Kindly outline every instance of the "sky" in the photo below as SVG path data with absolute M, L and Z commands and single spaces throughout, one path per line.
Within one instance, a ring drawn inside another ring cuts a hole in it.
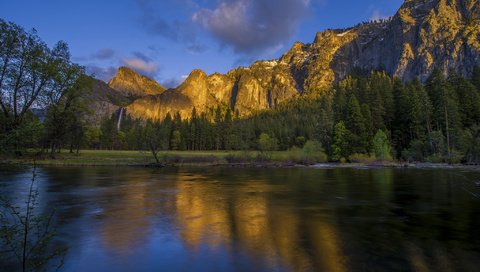
M 127 66 L 140 73 L 156 80 L 166 87 L 173 88 L 180 84 L 193 69 L 201 69 L 210 74 L 216 72 L 225 73 L 238 66 L 247 66 L 258 60 L 276 59 L 287 51 L 295 41 L 309 43 L 313 41 L 317 32 L 332 29 L 349 27 L 361 22 L 393 16 L 404 0 L 187 0 L 0 0 L 0 18 L 13 22 L 27 29 L 35 28 L 42 39 L 50 46 L 61 40 L 66 41 L 69 45 L 73 61 L 86 67 L 87 73 L 105 81 L 113 77 L 118 67 Z

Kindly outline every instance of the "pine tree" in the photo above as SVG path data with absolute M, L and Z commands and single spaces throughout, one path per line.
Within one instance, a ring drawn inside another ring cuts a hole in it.
M 225 115 L 224 122 L 224 131 L 223 136 L 224 134 L 223 142 L 223 146 L 225 150 L 229 150 L 233 149 L 234 145 L 233 146 L 232 123 L 232 113 L 230 108 L 228 108 Z
M 431 132 L 431 119 L 432 105 L 429 97 L 421 83 L 415 78 L 408 86 L 408 93 L 410 100 L 409 105 L 410 103 L 411 126 L 410 130 L 412 133 L 412 139 L 419 139 L 423 141 L 428 138 Z
M 472 83 L 476 88 L 479 93 L 480 91 L 480 66 L 476 66 L 473 71 L 472 76 Z
M 462 125 L 464 127 L 470 127 L 480 121 L 480 95 L 475 86 L 467 80 L 460 75 L 455 73 L 451 73 L 448 79 L 448 83 L 455 91 L 459 101 L 461 101 L 461 107 L 459 107 L 459 111 Z
M 334 138 L 332 146 L 332 160 L 335 161 L 340 161 L 343 159 L 348 159 L 348 157 L 351 153 L 349 149 L 349 144 L 348 140 L 350 137 L 350 133 L 343 122 L 340 122 L 335 125 L 334 134 Z
M 362 107 L 362 115 L 364 118 L 365 130 L 365 135 L 366 139 L 365 140 L 367 145 L 366 146 L 366 150 L 369 150 L 370 148 L 371 139 L 373 138 L 373 134 L 374 130 L 373 125 L 373 120 L 370 108 L 368 104 L 363 104 Z
M 393 93 L 395 108 L 395 116 L 392 122 L 392 137 L 395 148 L 397 154 L 401 154 L 402 150 L 408 147 L 411 139 L 412 116 L 410 95 L 407 90 L 407 89 L 403 83 L 399 78 L 395 78 L 393 85 Z
M 346 127 L 351 133 L 351 137 L 350 142 L 352 151 L 355 153 L 366 153 L 366 139 L 367 137 L 365 125 L 365 120 L 362 113 L 359 103 L 355 95 L 351 95 L 348 102 L 347 111 L 348 115 L 345 123 Z
M 460 118 L 458 100 L 456 93 L 451 85 L 446 80 L 441 71 L 437 69 L 433 71 L 426 84 L 426 88 L 432 101 L 433 109 L 433 123 L 436 129 L 443 131 L 446 138 L 447 155 L 451 158 L 451 153 L 455 138 L 455 134 L 459 132 L 460 122 Z

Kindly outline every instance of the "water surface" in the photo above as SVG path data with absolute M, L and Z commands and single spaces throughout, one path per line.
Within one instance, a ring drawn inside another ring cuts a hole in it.
M 423 169 L 235 169 L 228 168 L 184 169 L 93 168 L 82 167 L 46 167 L 37 169 L 40 208 L 44 211 L 56 210 L 55 226 L 58 230 L 57 242 L 66 243 L 69 248 L 62 271 L 403 271 L 477 271 L 480 266 L 480 199 L 476 198 L 480 191 L 474 184 L 480 177 L 480 172 L 455 170 Z M 31 169 L 4 167 L 0 169 L 0 195 L 14 197 L 20 203 L 29 185 Z

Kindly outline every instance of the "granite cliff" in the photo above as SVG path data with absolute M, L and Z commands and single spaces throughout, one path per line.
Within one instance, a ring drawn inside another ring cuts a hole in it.
M 405 80 L 410 80 L 417 77 L 423 82 L 435 68 L 440 68 L 446 75 L 451 69 L 468 76 L 475 65 L 480 65 L 480 5 L 478 0 L 406 0 L 397 13 L 389 19 L 362 24 L 346 29 L 328 30 L 317 34 L 313 42 L 309 44 L 295 43 L 292 48 L 277 60 L 259 61 L 248 67 L 237 68 L 225 74 L 206 75 L 202 70 L 194 70 L 180 86 L 174 89 L 166 90 L 155 82 L 139 75 L 126 68 L 120 68 L 118 75 L 110 81 L 109 86 L 135 99 L 127 108 L 127 113 L 136 118 L 160 120 L 168 113 L 172 115 L 178 111 L 183 118 L 188 118 L 194 107 L 200 113 L 220 105 L 229 105 L 239 116 L 247 116 L 257 111 L 276 107 L 276 105 L 304 93 L 316 92 L 320 93 L 348 75 L 355 69 L 384 69 L 387 73 Z
M 133 99 L 147 95 L 157 95 L 161 93 L 166 90 L 165 88 L 155 81 L 145 76 L 139 74 L 129 68 L 125 67 L 120 67 L 117 72 L 116 76 L 109 81 L 108 84 L 109 87 L 118 91 L 122 95 Z

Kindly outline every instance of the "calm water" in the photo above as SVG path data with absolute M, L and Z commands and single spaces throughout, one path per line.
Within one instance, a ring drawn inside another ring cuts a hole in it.
M 480 271 L 480 200 L 472 194 L 480 195 L 480 189 L 474 185 L 480 178 L 480 173 L 456 170 L 330 169 L 149 169 L 123 168 L 63 168 L 38 168 L 38 180 L 40 208 L 46 211 L 56 208 L 55 226 L 58 230 L 58 242 L 67 244 L 69 248 L 62 271 L 416 271 Z M 29 169 L 9 169 L 0 167 L 0 192 L 2 196 L 24 196 L 32 174 Z

